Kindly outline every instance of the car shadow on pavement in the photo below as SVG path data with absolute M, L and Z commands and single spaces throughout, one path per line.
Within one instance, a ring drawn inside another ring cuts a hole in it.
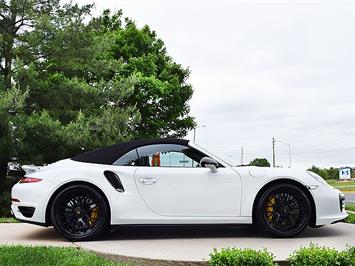
M 227 238 L 251 239 L 262 238 L 268 238 L 272 239 L 273 237 L 262 232 L 253 226 L 247 225 L 231 225 L 227 226 L 116 226 L 112 228 L 110 232 L 101 237 L 99 240 L 103 241 L 120 240 L 133 240 L 164 239 L 176 239 Z M 348 236 L 347 232 L 343 230 L 339 230 L 336 225 L 330 225 L 319 228 L 308 228 L 302 233 L 294 238 L 318 238 L 337 237 Z M 22 236 L 22 240 L 61 242 L 66 241 L 54 230 L 53 226 L 48 228 L 42 228 L 29 232 Z
M 66 240 L 57 233 L 53 227 L 46 228 L 44 227 L 37 230 L 29 232 L 25 235 L 22 236 L 22 240 L 41 241 L 61 242 L 66 241 Z

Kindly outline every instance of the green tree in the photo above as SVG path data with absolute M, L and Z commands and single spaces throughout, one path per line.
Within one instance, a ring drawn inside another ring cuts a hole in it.
M 111 14 L 109 10 L 105 10 L 101 16 L 92 20 L 90 24 L 100 38 L 107 39 L 111 39 L 109 52 L 101 55 L 101 57 L 117 60 L 124 64 L 119 74 L 127 77 L 133 74 L 137 77 L 137 83 L 132 94 L 128 98 L 126 104 L 136 106 L 141 115 L 141 120 L 136 129 L 136 137 L 176 136 L 181 137 L 186 135 L 187 131 L 195 126 L 194 120 L 189 114 L 190 109 L 188 104 L 193 92 L 191 85 L 186 82 L 190 73 L 189 69 L 185 69 L 174 61 L 168 54 L 163 41 L 157 37 L 156 33 L 150 29 L 147 25 L 142 28 L 138 28 L 132 20 L 122 18 L 122 11 Z
M 0 0 L 0 92 L 2 96 L 0 103 L 0 180 L 5 174 L 8 161 L 15 157 L 19 162 L 48 163 L 70 156 L 83 151 L 139 137 L 182 136 L 194 125 L 194 119 L 188 115 L 189 109 L 188 101 L 192 94 L 192 86 L 186 82 L 190 71 L 181 67 L 167 54 L 165 45 L 147 25 L 139 29 L 132 20 L 122 18 L 122 11 L 112 14 L 107 10 L 98 18 L 90 17 L 91 5 L 81 6 L 70 4 L 61 5 L 59 0 Z M 8 104 L 16 101 L 17 105 Z
M 263 158 L 256 158 L 250 162 L 249 165 L 250 166 L 268 167 L 270 167 L 270 164 L 267 159 Z
M 13 153 L 14 149 L 14 140 L 12 136 L 13 131 L 16 130 L 16 125 L 13 120 L 15 117 L 19 117 L 22 113 L 23 106 L 26 99 L 28 95 L 27 91 L 23 93 L 19 88 L 15 87 L 13 89 L 5 91 L 0 89 L 0 155 L 3 155 L 0 158 L 0 186 L 1 184 L 1 177 L 4 177 L 6 174 L 8 159 L 9 154 Z
M 306 170 L 311 171 L 319 175 L 320 177 L 321 175 L 324 179 L 325 174 L 323 170 L 318 167 L 317 167 L 314 165 L 312 165 L 312 167 Z
M 317 174 L 325 179 L 338 179 L 339 177 L 339 168 L 329 167 L 331 168 L 320 168 L 313 165 L 312 167 L 308 169 L 308 170 L 313 172 Z
M 13 0 L 0 2 L 1 17 L 0 24 L 0 66 L 0 91 L 2 95 L 0 103 L 0 179 L 5 176 L 8 161 L 14 158 L 22 162 L 41 163 L 48 163 L 95 147 L 107 145 L 133 138 L 134 127 L 138 124 L 140 116 L 135 107 L 122 104 L 134 90 L 137 79 L 134 75 L 118 75 L 122 64 L 98 58 L 98 53 L 105 54 L 104 40 L 97 37 L 84 21 L 90 13 L 91 6 L 82 6 L 67 4 L 63 6 L 57 1 L 39 1 Z M 13 102 L 21 102 L 15 109 Z M 111 79 L 104 79 L 108 72 Z

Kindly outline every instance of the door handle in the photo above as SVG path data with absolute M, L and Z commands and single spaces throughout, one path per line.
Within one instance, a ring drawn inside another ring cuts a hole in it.
M 156 183 L 156 180 L 153 178 L 140 178 L 138 179 L 141 184 L 147 185 L 151 185 Z

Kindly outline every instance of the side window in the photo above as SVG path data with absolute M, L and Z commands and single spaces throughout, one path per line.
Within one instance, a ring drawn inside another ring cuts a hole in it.
M 115 162 L 114 161 L 113 165 L 122 166 L 132 166 L 137 165 L 137 163 L 139 160 L 138 154 L 136 149 L 133 149 L 121 157 Z
M 159 167 L 199 167 L 199 162 L 201 158 L 205 156 L 205 155 L 198 151 L 190 147 L 185 146 L 181 145 L 171 144 L 154 144 L 156 145 L 151 145 L 140 147 L 136 150 L 138 150 L 139 159 L 136 165 L 144 166 Z

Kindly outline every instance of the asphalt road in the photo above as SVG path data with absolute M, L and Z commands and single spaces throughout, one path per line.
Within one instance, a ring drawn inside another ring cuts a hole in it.
M 346 192 L 344 193 L 345 195 L 345 202 L 347 203 L 351 203 L 355 204 L 355 192 Z

